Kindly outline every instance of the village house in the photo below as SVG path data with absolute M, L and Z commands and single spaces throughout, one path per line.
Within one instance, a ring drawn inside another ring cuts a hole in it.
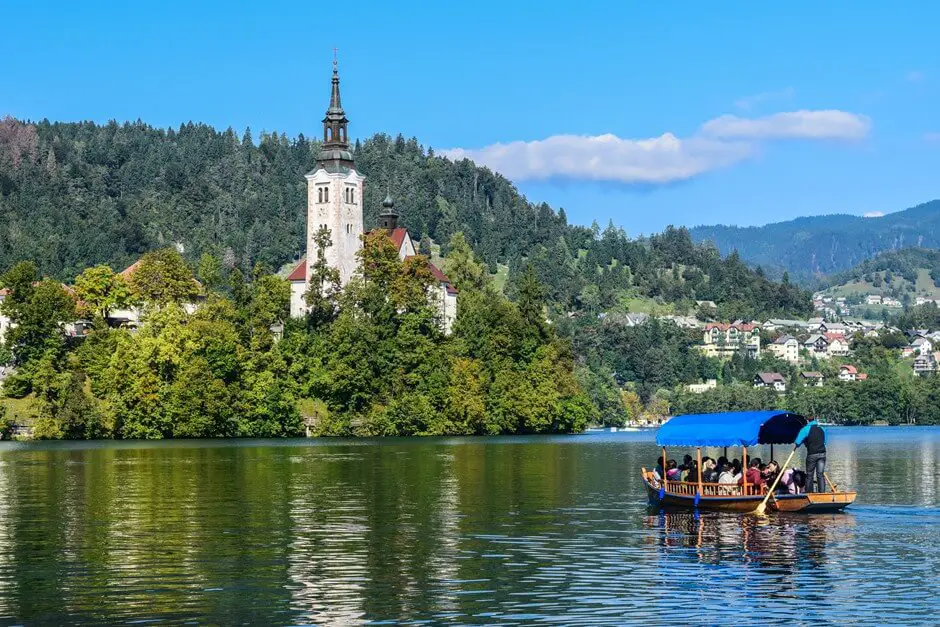
M 803 347 L 808 353 L 812 357 L 828 359 L 829 355 L 829 342 L 823 335 L 817 334 L 813 334 L 803 341 Z
M 706 325 L 703 339 L 705 343 L 699 347 L 704 355 L 710 357 L 729 358 L 739 352 L 744 351 L 749 357 L 757 359 L 760 355 L 760 338 L 754 324 L 737 321 L 733 323 L 710 323 Z
M 847 356 L 850 352 L 850 345 L 843 335 L 830 333 L 826 333 L 824 336 L 828 343 L 828 350 L 827 348 L 828 357 Z
M 910 346 L 913 354 L 918 355 L 933 353 L 934 349 L 934 344 L 930 338 L 922 335 L 918 335 L 911 341 Z
M 882 296 L 877 294 L 871 294 L 866 296 L 866 305 L 882 305 Z
M 772 332 L 789 329 L 797 331 L 806 329 L 807 324 L 805 321 L 788 319 L 769 319 L 760 326 L 765 331 Z
M 778 392 L 786 392 L 786 381 L 782 374 L 774 372 L 766 373 L 756 373 L 753 383 L 755 388 L 771 388 Z
M 935 355 L 931 353 L 927 353 L 915 357 L 913 364 L 913 370 L 915 375 L 920 376 L 926 376 L 935 374 L 937 371 L 937 359 Z
M 123 308 L 112 309 L 108 314 L 106 321 L 111 327 L 120 327 L 137 328 L 140 324 L 143 314 L 143 308 L 139 305 L 129 305 Z M 123 280 L 129 284 L 132 280 L 133 276 L 140 264 L 140 259 L 119 273 Z M 184 310 L 190 314 L 196 311 L 200 305 L 204 300 L 204 296 L 198 296 L 192 301 L 183 305 Z M 202 290 L 202 284 L 194 278 L 193 281 L 201 292 Z
M 846 327 L 843 323 L 833 322 L 823 322 L 818 327 L 818 333 L 826 335 L 837 335 L 843 337 L 846 335 Z
M 857 368 L 853 365 L 848 364 L 840 365 L 838 379 L 841 381 L 846 382 L 863 380 L 867 380 L 867 374 L 858 372 Z
M 797 339 L 791 335 L 782 335 L 767 347 L 770 352 L 777 358 L 788 362 L 792 364 L 798 363 L 799 359 L 799 353 L 800 345 Z
M 694 393 L 700 394 L 717 387 L 717 379 L 707 379 L 704 383 L 700 383 L 690 384 L 686 386 L 687 391 Z
M 800 373 L 800 379 L 805 387 L 822 387 L 824 383 L 825 377 L 821 372 L 813 371 L 805 371 Z

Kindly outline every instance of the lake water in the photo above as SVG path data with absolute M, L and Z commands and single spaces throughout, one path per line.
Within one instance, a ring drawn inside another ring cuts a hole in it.
M 0 446 L 0 623 L 38 624 L 158 622 L 229 624 L 343 624 L 364 622 L 617 624 L 870 623 L 935 623 L 940 590 L 940 430 L 924 428 L 830 429 L 829 473 L 834 481 L 858 487 L 858 501 L 846 514 L 771 516 L 765 519 L 725 514 L 665 514 L 648 510 L 637 469 L 654 462 L 658 452 L 650 433 L 589 434 L 571 437 L 354 441 L 99 443 L 11 444 Z

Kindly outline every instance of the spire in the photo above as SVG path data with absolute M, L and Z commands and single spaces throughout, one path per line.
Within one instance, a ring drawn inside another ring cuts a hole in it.
M 323 128 L 322 149 L 317 161 L 319 165 L 331 171 L 354 169 L 353 157 L 349 150 L 348 129 L 348 120 L 342 107 L 340 92 L 340 82 L 338 70 L 338 62 L 336 58 L 336 50 L 334 47 L 334 56 L 330 102 L 323 121 Z
M 336 49 L 334 47 L 334 56 L 333 67 L 332 84 L 330 105 L 326 115 L 335 114 L 344 115 L 341 102 L 338 69 L 338 62 L 335 56 Z

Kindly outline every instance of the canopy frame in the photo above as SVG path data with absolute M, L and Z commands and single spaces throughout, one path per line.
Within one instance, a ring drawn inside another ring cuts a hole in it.
M 659 428 L 656 438 L 657 444 L 662 447 L 671 446 L 694 447 L 744 447 L 762 444 L 793 444 L 801 430 L 809 421 L 805 416 L 784 410 L 764 410 L 765 411 L 729 412 L 706 414 L 692 414 L 677 416 L 671 419 Z

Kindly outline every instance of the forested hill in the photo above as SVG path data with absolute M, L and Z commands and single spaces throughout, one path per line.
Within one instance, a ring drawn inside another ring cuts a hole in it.
M 305 174 L 313 168 L 319 144 L 304 137 L 291 138 L 273 131 L 256 137 L 191 122 L 166 131 L 141 123 L 26 123 L 6 117 L 0 127 L 0 271 L 25 258 L 36 262 L 41 272 L 67 281 L 97 262 L 120 269 L 151 249 L 176 244 L 192 262 L 203 252 L 214 252 L 228 264 L 247 270 L 259 263 L 272 270 L 298 257 L 304 244 Z M 688 230 L 674 229 L 645 240 L 629 240 L 621 229 L 569 226 L 563 211 L 527 202 L 508 180 L 468 161 L 454 162 L 436 156 L 413 140 L 378 134 L 354 146 L 358 168 L 367 175 L 364 210 L 367 228 L 374 224 L 387 189 L 394 195 L 404 223 L 416 237 L 446 244 L 453 233 L 462 231 L 492 272 L 508 265 L 510 294 L 524 264 L 532 261 L 555 311 L 608 309 L 638 300 L 677 304 L 676 311 L 692 309 L 694 300 L 713 300 L 719 304 L 718 316 L 729 318 L 775 313 L 806 313 L 810 307 L 807 293 L 791 285 L 772 283 L 733 255 L 723 260 L 713 247 L 693 245 Z
M 890 294 L 894 290 L 913 293 L 919 291 L 933 296 L 934 291 L 940 290 L 940 249 L 909 248 L 883 252 L 853 268 L 828 277 L 820 286 L 827 288 L 836 287 L 846 289 L 853 287 L 861 292 Z
M 820 274 L 828 274 L 849 269 L 883 251 L 911 247 L 940 248 L 940 199 L 881 217 L 869 218 L 846 215 L 832 215 L 804 218 L 757 227 L 701 226 L 691 229 L 693 240 L 713 242 L 725 254 L 735 249 L 747 261 L 769 269 L 786 270 L 793 279 L 806 280 Z

